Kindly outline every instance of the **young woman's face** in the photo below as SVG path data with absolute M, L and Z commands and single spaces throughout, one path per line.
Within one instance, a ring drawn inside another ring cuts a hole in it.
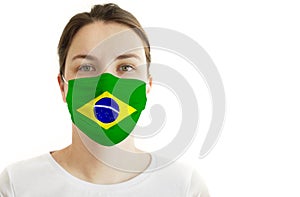
M 83 27 L 78 31 L 73 40 L 67 55 L 65 67 L 65 72 L 64 76 L 67 81 L 75 78 L 94 77 L 104 73 L 109 73 L 121 78 L 132 78 L 144 81 L 149 85 L 147 91 L 148 93 L 151 86 L 151 78 L 148 77 L 147 64 L 144 47 L 141 39 L 133 30 L 122 24 L 114 23 L 95 22 L 95 23 L 90 24 Z M 67 94 L 66 85 L 65 85 L 62 91 L 63 97 Z

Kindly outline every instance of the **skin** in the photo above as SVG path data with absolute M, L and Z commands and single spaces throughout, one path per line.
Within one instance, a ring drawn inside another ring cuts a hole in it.
M 141 41 L 137 35 L 125 25 L 113 23 L 96 22 L 85 26 L 80 29 L 75 36 L 70 47 L 66 60 L 65 77 L 66 81 L 77 77 L 93 75 L 105 72 L 110 73 L 121 78 L 133 78 L 145 81 L 147 84 L 147 92 L 148 94 L 152 86 L 152 78 L 149 77 L 145 66 L 146 62 L 145 52 Z M 131 179 L 139 174 L 147 168 L 151 161 L 151 155 L 136 148 L 134 144 L 134 137 L 130 136 L 120 143 L 114 146 L 120 149 L 143 155 L 142 157 L 139 157 L 132 163 L 139 172 L 128 172 L 113 168 L 112 166 L 107 165 L 94 157 L 87 149 L 83 143 L 78 133 L 78 129 L 72 122 L 72 144 L 63 149 L 51 153 L 56 162 L 72 175 L 80 179 L 97 184 L 110 184 L 119 183 Z M 123 44 L 118 39 L 110 39 L 112 35 L 125 31 L 130 32 L 130 41 Z M 68 86 L 58 74 L 58 81 L 63 101 L 66 102 L 66 97 L 68 90 Z M 97 146 L 99 151 L 108 152 L 108 148 L 100 145 Z M 110 149 L 109 153 L 114 157 L 118 157 L 115 152 Z M 92 56 L 92 59 L 86 58 L 86 54 Z M 139 49 L 135 48 L 140 45 Z

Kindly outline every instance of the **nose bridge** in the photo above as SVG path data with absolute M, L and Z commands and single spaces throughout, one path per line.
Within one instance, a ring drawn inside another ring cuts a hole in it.
M 99 73 L 98 71 L 97 75 L 101 75 L 105 73 L 110 73 L 108 74 L 116 75 L 115 69 L 114 66 L 114 59 L 113 61 L 107 62 L 103 62 L 103 64 L 99 65 L 98 64 L 99 69 Z
M 105 62 L 103 66 L 102 72 L 99 74 L 107 73 L 114 74 L 114 69 L 113 65 L 114 61 L 110 61 L 112 62 Z

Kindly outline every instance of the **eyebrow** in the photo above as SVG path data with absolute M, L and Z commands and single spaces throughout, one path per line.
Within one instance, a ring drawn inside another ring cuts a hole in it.
M 140 56 L 136 55 L 138 54 L 130 53 L 126 53 L 128 54 L 123 54 L 118 56 L 116 59 L 117 60 L 126 59 L 131 58 L 135 58 L 139 60 L 141 60 Z
M 97 58 L 91 55 L 84 54 L 80 54 L 75 56 L 72 58 L 72 62 L 73 61 L 77 59 L 82 59 L 93 60 L 97 60 Z
M 94 56 L 86 54 L 77 54 L 79 55 L 75 55 L 72 59 L 72 61 L 76 60 L 77 59 L 85 59 L 95 61 L 98 59 Z M 119 55 L 116 59 L 115 57 L 115 60 L 119 60 L 131 58 L 135 58 L 141 60 L 141 58 L 137 55 L 133 53 L 126 53 L 128 54 L 123 54 Z

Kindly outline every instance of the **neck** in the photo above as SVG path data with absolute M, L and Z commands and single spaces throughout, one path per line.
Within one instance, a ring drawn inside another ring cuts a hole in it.
M 141 151 L 134 146 L 134 139 L 130 136 L 117 145 L 110 147 L 102 146 L 92 141 L 73 124 L 72 127 L 72 144 L 62 150 L 55 152 L 52 154 L 55 160 L 66 170 L 71 174 L 76 177 L 86 181 L 98 184 L 112 184 L 122 182 L 130 179 L 136 176 L 145 170 L 148 166 L 151 160 L 150 154 Z

